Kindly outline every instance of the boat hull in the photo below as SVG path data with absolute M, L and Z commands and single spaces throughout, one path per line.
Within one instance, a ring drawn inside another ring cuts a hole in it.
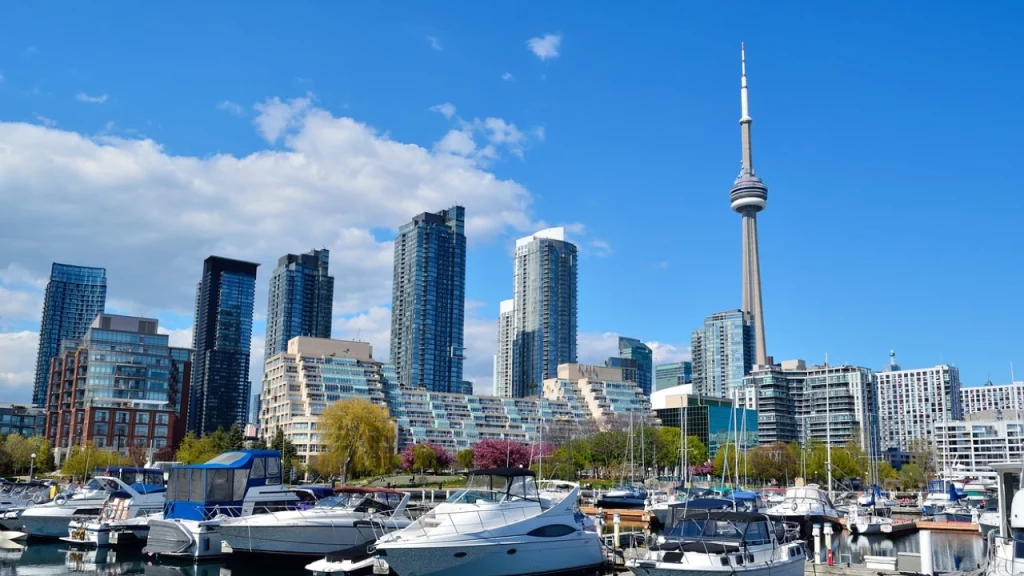
M 68 509 L 66 514 L 51 513 L 45 514 L 32 514 L 33 510 L 30 509 L 21 515 L 22 531 L 31 537 L 38 538 L 58 539 L 67 536 L 70 522 L 72 517 L 73 509 Z
M 224 523 L 218 529 L 220 536 L 231 548 L 233 554 L 242 553 L 261 553 L 286 554 L 300 556 L 324 556 L 335 551 L 374 541 L 382 535 L 379 525 L 376 532 L 367 522 L 354 527 L 350 522 L 348 526 L 340 526 L 322 525 L 318 526 L 304 525 L 283 526 L 279 525 L 255 526 L 244 523 Z
M 686 564 L 658 562 L 639 562 L 635 564 L 630 564 L 629 568 L 635 576 L 678 576 L 682 574 L 689 576 L 789 576 L 804 576 L 805 559 L 802 555 L 799 560 L 790 560 L 768 564 L 744 566 L 723 566 L 719 569 L 708 567 L 693 567 Z
M 494 540 L 478 539 L 433 544 L 429 542 L 412 546 L 388 547 L 377 551 L 397 576 L 513 576 L 581 572 L 598 569 L 605 564 L 598 534 L 581 531 L 573 537 L 559 538 L 505 537 Z
M 934 516 L 934 521 L 939 522 L 965 522 L 969 523 L 972 522 L 972 514 L 962 513 L 941 512 Z
M 165 557 L 199 560 L 224 556 L 222 539 L 218 531 L 218 523 L 210 521 L 201 522 L 186 520 L 164 520 L 150 520 L 147 542 L 142 552 Z
M 600 496 L 596 502 L 597 507 L 611 509 L 645 509 L 645 501 L 626 497 L 616 497 Z

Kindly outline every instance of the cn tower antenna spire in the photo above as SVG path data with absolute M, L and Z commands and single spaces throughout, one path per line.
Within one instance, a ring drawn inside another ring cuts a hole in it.
M 743 233 L 742 238 L 742 311 L 746 313 L 753 337 L 754 353 L 754 365 L 759 366 L 767 365 L 768 361 L 765 339 L 764 318 L 762 304 L 757 226 L 757 214 L 765 209 L 768 193 L 767 188 L 761 179 L 755 175 L 752 158 L 751 118 L 749 114 L 748 92 L 745 56 L 745 46 L 741 42 L 741 117 L 739 121 L 741 128 L 742 156 L 741 170 L 730 191 L 731 208 L 741 215 Z

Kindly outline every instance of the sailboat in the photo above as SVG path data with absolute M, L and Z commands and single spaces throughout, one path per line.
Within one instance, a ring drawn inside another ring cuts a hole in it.
M 630 410 L 629 440 L 630 462 L 630 485 L 623 484 L 607 492 L 599 497 L 597 501 L 597 506 L 602 508 L 617 509 L 645 509 L 649 493 L 641 486 L 636 484 L 634 476 L 635 469 L 633 457 L 634 455 L 633 414 Z

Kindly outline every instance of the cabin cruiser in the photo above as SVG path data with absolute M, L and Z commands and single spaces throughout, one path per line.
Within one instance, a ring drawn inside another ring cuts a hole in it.
M 867 494 L 859 497 L 847 510 L 844 516 L 846 528 L 853 534 L 867 534 L 890 533 L 892 522 L 892 508 L 886 505 L 887 501 L 883 499 L 877 486 L 873 486 Z
M 144 553 L 197 560 L 224 555 L 223 539 L 219 531 L 220 524 L 230 518 L 296 509 L 299 500 L 295 493 L 282 484 L 282 466 L 280 452 L 269 450 L 239 450 L 222 454 L 204 464 L 171 468 L 163 517 L 149 521 L 150 530 Z
M 960 495 L 955 484 L 952 480 L 936 479 L 928 481 L 927 489 L 927 493 L 921 508 L 922 514 L 926 516 L 933 516 L 942 513 L 943 510 L 960 499 Z
M 385 534 L 408 526 L 412 521 L 404 513 L 410 499 L 409 494 L 383 488 L 344 487 L 337 490 L 335 495 L 322 499 L 312 509 L 277 512 L 227 519 L 219 526 L 219 533 L 234 553 L 264 553 L 323 556 L 353 548 L 361 548 L 362 555 L 367 556 L 366 547 Z
M 763 511 L 773 519 L 799 523 L 801 527 L 801 534 L 806 538 L 811 532 L 812 525 L 816 523 L 830 522 L 836 527 L 840 527 L 839 514 L 831 502 L 826 492 L 813 483 L 802 487 L 787 488 L 784 502 Z
M 73 544 L 104 547 L 119 543 L 144 542 L 149 530 L 148 521 L 162 513 L 165 500 L 166 490 L 162 485 L 163 475 L 157 470 L 144 480 L 161 483 L 157 484 L 134 483 L 129 486 L 120 480 L 114 479 L 118 486 L 109 496 L 97 517 L 87 516 L 73 516 L 68 525 L 68 536 L 60 539 Z
M 1024 471 L 1020 462 L 1008 462 L 989 465 L 997 474 L 997 484 L 998 512 L 1000 519 L 998 530 L 990 532 L 987 541 L 988 556 L 985 571 L 985 576 L 1024 576 L 1024 501 L 1024 491 L 1020 490 Z
M 30 507 L 48 502 L 52 499 L 50 494 L 56 492 L 52 482 L 31 481 L 27 483 L 5 483 L 0 490 L 0 529 L 7 531 L 20 531 L 23 527 L 20 517 L 23 512 Z
M 660 526 L 664 526 L 671 506 L 680 503 L 701 499 L 709 493 L 708 489 L 698 488 L 685 488 L 681 486 L 676 488 L 676 493 L 667 500 L 651 502 L 646 506 L 645 510 L 656 518 Z
M 637 485 L 624 485 L 610 490 L 599 496 L 596 503 L 598 507 L 612 509 L 644 509 L 647 503 L 648 497 L 648 493 L 644 487 Z
M 553 498 L 544 497 L 538 490 L 532 470 L 513 468 L 497 468 L 471 471 L 466 487 L 404 529 L 385 536 L 377 542 L 375 552 L 398 576 L 455 576 L 471 574 L 475 576 L 510 576 L 577 571 L 600 568 L 604 561 L 599 534 L 584 529 L 584 516 L 578 507 L 579 484 L 564 495 L 548 492 Z
M 627 560 L 626 567 L 636 576 L 669 576 L 689 574 L 704 576 L 716 575 L 783 576 L 803 576 L 806 558 L 796 525 L 788 528 L 784 522 L 776 522 L 764 514 L 732 511 L 692 510 L 676 507 L 664 532 L 649 548 L 645 558 Z
M 991 531 L 998 531 L 1001 521 L 1001 516 L 998 504 L 998 498 L 993 497 L 986 500 L 984 509 L 981 511 L 978 522 L 980 531 L 986 539 Z
M 68 535 L 69 525 L 73 518 L 98 517 L 104 505 L 113 493 L 123 492 L 134 497 L 146 491 L 143 484 L 137 484 L 138 490 L 131 488 L 119 477 L 124 469 L 120 467 L 107 468 L 108 476 L 98 476 L 91 479 L 76 492 L 59 494 L 50 502 L 28 508 L 19 516 L 23 531 L 31 537 L 50 538 L 61 538 Z M 150 506 L 150 499 L 141 499 L 127 503 L 130 516 L 136 516 L 139 509 Z M 137 478 L 132 471 L 129 481 Z

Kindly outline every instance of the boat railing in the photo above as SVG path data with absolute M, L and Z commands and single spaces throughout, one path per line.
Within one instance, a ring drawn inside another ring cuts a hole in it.
M 481 535 L 485 537 L 493 537 L 490 531 L 537 516 L 539 512 L 526 508 L 518 508 L 506 509 L 496 508 L 483 510 L 447 511 L 439 513 L 432 511 L 422 516 L 403 530 L 401 534 L 403 539 L 423 538 L 428 539 L 442 536 L 461 535 Z
M 1024 564 L 1024 540 L 1017 540 L 1000 536 L 997 531 L 993 531 L 988 534 L 986 545 L 986 565 L 982 567 L 986 576 L 1008 576 L 1019 575 Z

